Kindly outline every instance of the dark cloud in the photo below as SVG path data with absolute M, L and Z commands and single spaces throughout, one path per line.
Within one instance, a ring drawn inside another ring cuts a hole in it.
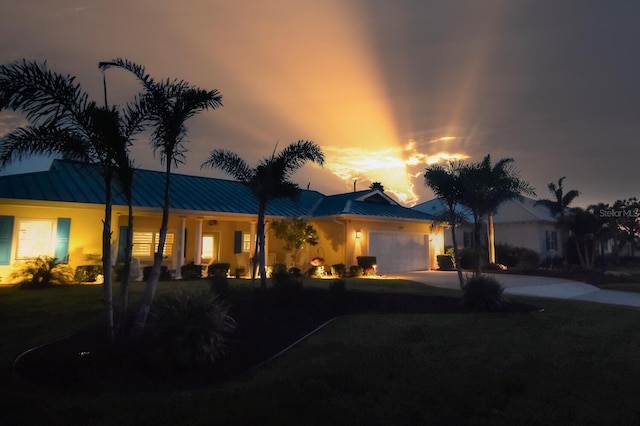
M 193 0 L 181 4 L 167 0 L 130 2 L 122 0 L 88 2 L 29 0 L 4 5 L 0 25 L 0 63 L 23 58 L 48 60 L 51 68 L 76 75 L 93 97 L 100 97 L 101 79 L 96 62 L 121 56 L 146 65 L 152 76 L 183 78 L 204 88 L 216 88 L 224 94 L 224 107 L 190 121 L 188 163 L 179 169 L 183 173 L 215 175 L 198 169 L 210 148 L 234 149 L 251 163 L 269 154 L 277 141 L 280 146 L 299 139 L 312 139 L 332 153 L 352 153 L 356 158 L 333 158 L 342 168 L 395 152 L 402 153 L 388 164 L 393 168 L 415 154 L 464 153 L 474 162 L 490 152 L 494 158 L 511 157 L 543 197 L 547 183 L 567 175 L 566 185 L 581 190 L 581 204 L 639 195 L 634 175 L 640 150 L 637 139 L 640 129 L 640 56 L 636 54 L 640 39 L 640 3 L 635 1 L 459 0 L 326 0 L 227 1 Z M 305 168 L 298 182 L 329 193 L 343 191 L 353 185 L 326 168 Z M 130 76 L 110 72 L 108 76 L 112 102 L 122 103 L 138 88 Z M 159 168 L 158 161 L 140 139 L 136 160 L 142 167 Z M 431 197 L 417 172 L 424 164 L 413 165 L 405 171 L 419 177 L 409 179 L 422 200 Z M 342 176 L 380 176 L 384 171 L 364 168 Z M 404 149 L 411 141 L 416 152 L 409 153 Z M 454 140 L 433 142 L 445 136 L 456 136 Z

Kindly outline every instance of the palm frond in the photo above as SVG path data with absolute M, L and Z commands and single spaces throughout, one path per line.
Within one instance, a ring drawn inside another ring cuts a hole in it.
M 208 159 L 201 164 L 201 169 L 208 168 L 217 168 L 225 172 L 240 182 L 246 183 L 251 180 L 255 173 L 242 158 L 235 153 L 227 150 L 217 149 L 210 152 Z
M 0 66 L 0 109 L 8 108 L 22 111 L 33 124 L 43 125 L 55 122 L 62 127 L 71 127 L 85 109 L 91 103 L 88 96 L 75 81 L 74 76 L 55 73 L 47 69 L 46 62 L 40 63 L 23 60 L 9 65 Z
M 287 146 L 276 156 L 272 160 L 275 164 L 279 164 L 283 171 L 283 176 L 286 180 L 296 171 L 302 167 L 306 162 L 310 161 L 322 166 L 324 163 L 324 153 L 318 145 L 311 141 L 304 140 L 300 140 Z
M 69 129 L 61 128 L 50 124 L 41 126 L 27 126 L 18 128 L 4 136 L 0 140 L 0 169 L 14 162 L 22 160 L 33 155 L 52 154 L 58 154 L 81 161 L 90 161 L 86 152 L 83 136 L 76 133 Z

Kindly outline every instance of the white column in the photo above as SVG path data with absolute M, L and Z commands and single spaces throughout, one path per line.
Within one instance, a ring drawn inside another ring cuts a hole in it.
M 199 217 L 196 221 L 195 236 L 194 235 L 195 241 L 194 260 L 194 264 L 200 265 L 202 261 L 202 231 L 203 219 Z
M 176 268 L 175 279 L 181 279 L 181 268 L 184 263 L 184 239 L 186 223 L 186 217 L 180 217 L 180 224 L 178 233 L 176 241 L 177 245 L 177 255 Z

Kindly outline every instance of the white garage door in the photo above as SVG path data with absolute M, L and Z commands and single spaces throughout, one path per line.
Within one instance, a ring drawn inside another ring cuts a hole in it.
M 370 232 L 369 237 L 369 255 L 377 257 L 378 272 L 384 274 L 395 272 L 411 271 L 428 269 L 429 263 L 428 235 L 424 234 L 385 232 Z

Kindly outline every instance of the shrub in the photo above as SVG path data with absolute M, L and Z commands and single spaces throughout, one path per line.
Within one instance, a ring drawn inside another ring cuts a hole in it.
M 352 277 L 359 277 L 363 275 L 364 274 L 364 270 L 363 268 L 356 265 L 352 265 L 349 269 L 349 275 Z
M 43 288 L 50 287 L 57 284 L 68 284 L 73 282 L 73 273 L 70 267 L 59 263 L 56 258 L 49 256 L 39 256 L 29 260 L 24 264 L 20 270 L 11 275 L 11 280 L 19 280 L 20 286 L 24 288 Z
M 295 292 L 303 288 L 302 279 L 298 268 L 292 268 L 292 269 L 297 269 L 297 273 L 291 273 L 285 269 L 279 268 L 272 273 L 271 278 L 272 285 L 274 290 L 281 293 L 286 293 Z
M 288 270 L 289 274 L 294 277 L 302 277 L 302 274 L 301 269 L 294 267 L 293 267 Z
M 228 263 L 215 263 L 208 266 L 208 275 L 209 277 L 219 275 L 226 276 L 224 277 L 228 276 L 230 268 L 230 264 Z
M 464 248 L 459 251 L 460 264 L 463 269 L 475 269 L 477 257 L 476 256 L 476 250 L 472 248 Z M 488 258 L 488 253 L 486 249 L 482 248 L 481 258 L 481 262 L 486 263 Z
M 189 262 L 189 263 L 181 267 L 181 276 L 183 280 L 196 280 L 202 278 L 202 271 L 203 269 L 201 265 L 197 265 L 193 262 Z
M 494 277 L 483 275 L 479 275 L 466 279 L 463 287 L 462 304 L 464 308 L 477 311 L 487 311 L 492 312 L 500 310 L 504 302 L 503 295 L 504 288 Z
M 374 256 L 357 256 L 357 265 L 363 269 L 363 270 L 374 269 L 374 267 L 377 263 L 377 258 Z
M 535 269 L 540 263 L 540 257 L 538 253 L 531 249 L 520 247 L 516 247 L 505 244 L 498 244 L 496 247 L 496 261 L 510 268 L 531 269 Z
M 219 295 L 221 297 L 226 298 L 230 290 L 228 280 L 226 275 L 219 274 L 215 275 L 209 277 L 210 285 L 210 291 L 215 294 Z
M 162 281 L 169 281 L 173 279 L 169 271 L 167 266 L 162 265 L 160 271 L 160 276 L 159 280 Z M 143 280 L 146 281 L 148 280 L 150 273 L 153 267 L 151 266 L 145 266 L 143 269 Z
M 313 266 L 307 271 L 307 275 L 310 277 L 316 278 L 320 278 L 324 276 L 325 275 L 324 266 Z
M 340 277 L 344 277 L 346 274 L 346 267 L 344 264 L 340 263 L 341 264 L 335 264 L 331 266 L 331 274 L 335 276 L 336 275 Z
M 451 270 L 455 269 L 455 263 L 452 255 L 437 255 L 437 257 L 438 269 L 443 270 Z
M 96 282 L 98 275 L 102 275 L 102 265 L 81 265 L 76 268 L 74 276 L 74 281 L 79 283 L 84 282 Z
M 242 277 L 246 275 L 246 268 L 242 267 L 237 267 L 235 270 L 235 277 L 238 278 Z
M 202 291 L 184 291 L 159 297 L 154 304 L 150 315 L 149 328 L 148 355 L 153 366 L 167 372 L 200 368 L 205 368 L 212 365 L 224 352 L 228 336 L 236 330 L 236 323 L 228 314 L 228 306 L 219 300 L 215 294 L 208 294 Z

